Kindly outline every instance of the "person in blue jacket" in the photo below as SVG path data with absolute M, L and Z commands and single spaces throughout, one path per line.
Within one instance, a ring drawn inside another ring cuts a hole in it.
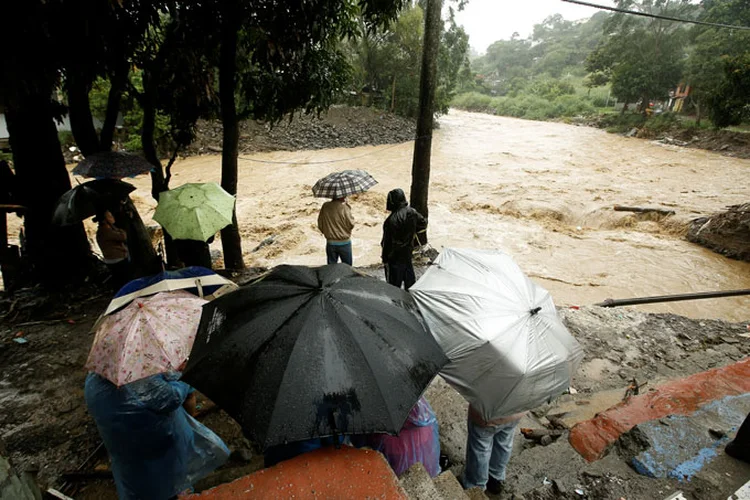
M 179 372 L 154 375 L 119 387 L 95 373 L 88 373 L 85 384 L 85 400 L 110 456 L 118 497 L 122 500 L 167 500 L 190 488 L 197 481 L 225 462 L 230 452 L 217 435 L 188 415 L 182 405 L 193 391 L 189 385 L 178 380 Z

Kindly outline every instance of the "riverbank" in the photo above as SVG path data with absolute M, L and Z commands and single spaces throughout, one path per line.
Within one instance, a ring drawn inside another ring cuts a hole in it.
M 566 111 L 562 110 L 557 114 L 546 115 L 542 114 L 520 115 L 524 118 L 535 120 L 570 124 L 598 128 L 615 134 L 683 147 L 699 149 L 715 152 L 726 156 L 746 159 L 750 158 L 750 132 L 742 132 L 725 129 L 715 129 L 703 126 L 697 126 L 694 121 L 673 114 L 659 115 L 647 118 L 640 114 L 630 112 L 623 115 L 610 111 L 604 112 L 590 106 L 586 109 L 572 108 Z M 498 116 L 498 111 L 485 103 L 486 99 L 462 99 L 454 109 Z M 509 116 L 520 116 L 515 113 Z M 508 110 L 511 114 L 514 110 Z

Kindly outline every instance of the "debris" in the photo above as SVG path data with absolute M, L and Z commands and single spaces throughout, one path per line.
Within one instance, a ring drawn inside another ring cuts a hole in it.
M 28 343 L 28 340 L 26 338 L 22 337 L 17 337 L 13 339 L 13 341 L 19 344 L 24 344 Z
M 630 129 L 625 135 L 627 137 L 634 137 L 637 135 L 638 131 L 638 129 L 634 127 L 635 128 Z
M 643 384 L 638 384 L 637 379 L 633 377 L 630 384 L 627 388 L 625 393 L 623 397 L 623 401 L 627 400 L 631 397 L 639 394 L 641 388 L 648 384 L 648 382 L 644 382 Z
M 543 485 L 550 485 L 553 483 L 546 477 L 544 477 L 543 481 Z
M 70 497 L 65 495 L 56 489 L 50 488 L 45 492 L 48 494 L 52 497 L 55 498 L 62 500 L 74 500 Z
M 727 336 L 721 336 L 720 339 L 724 342 L 730 344 L 736 344 L 740 342 L 741 341 L 736 338 Z
M 585 491 L 584 490 L 580 488 L 577 488 L 573 491 L 576 491 L 574 492 L 580 496 L 584 496 L 585 495 Z
M 687 500 L 682 491 L 678 491 L 663 500 Z
M 658 208 L 642 207 L 615 205 L 613 206 L 614 211 L 621 211 L 639 213 L 656 213 L 660 215 L 668 216 L 675 215 L 676 211 L 672 210 Z
M 276 235 L 273 235 L 268 237 L 261 241 L 261 243 L 254 248 L 251 252 L 254 253 L 258 251 L 264 247 L 273 244 L 276 240 Z
M 546 435 L 553 441 L 560 437 L 566 431 L 560 430 L 538 429 L 523 428 L 519 429 L 526 439 L 542 444 L 542 440 Z
M 547 446 L 553 442 L 553 440 L 551 436 L 547 435 L 544 436 L 543 435 L 539 441 L 539 443 L 543 446 Z
M 571 386 L 570 388 L 569 386 L 568 392 L 569 394 L 574 395 L 578 393 L 578 391 L 574 388 Z

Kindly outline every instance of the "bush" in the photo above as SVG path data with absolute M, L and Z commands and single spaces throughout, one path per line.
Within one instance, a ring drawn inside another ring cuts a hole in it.
M 474 92 L 460 95 L 455 98 L 452 103 L 454 107 L 470 111 L 487 112 L 499 115 L 534 120 L 545 120 L 564 117 L 571 117 L 594 114 L 596 111 L 593 105 L 585 97 L 569 94 L 561 95 L 553 99 L 547 99 L 536 95 L 520 93 L 516 96 L 491 97 L 487 95 Z

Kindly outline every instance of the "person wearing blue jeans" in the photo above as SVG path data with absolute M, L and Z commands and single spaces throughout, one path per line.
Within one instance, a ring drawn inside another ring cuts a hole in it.
M 490 421 L 485 421 L 477 410 L 470 406 L 467 422 L 468 427 L 466 461 L 462 481 L 464 488 L 478 487 L 493 494 L 500 494 L 503 490 L 506 473 L 506 468 L 512 453 L 513 441 L 517 425 L 523 413 Z
M 353 261 L 351 241 L 343 242 L 327 241 L 326 248 L 327 264 L 336 264 L 340 258 L 342 262 L 351 266 Z
M 355 223 L 351 212 L 351 208 L 348 204 L 345 198 L 338 198 L 327 202 L 322 205 L 318 218 L 318 227 L 321 232 L 326 238 L 326 248 L 327 264 L 333 264 L 337 263 L 339 259 L 344 263 L 351 266 L 353 262 L 351 239 L 351 234 Z

